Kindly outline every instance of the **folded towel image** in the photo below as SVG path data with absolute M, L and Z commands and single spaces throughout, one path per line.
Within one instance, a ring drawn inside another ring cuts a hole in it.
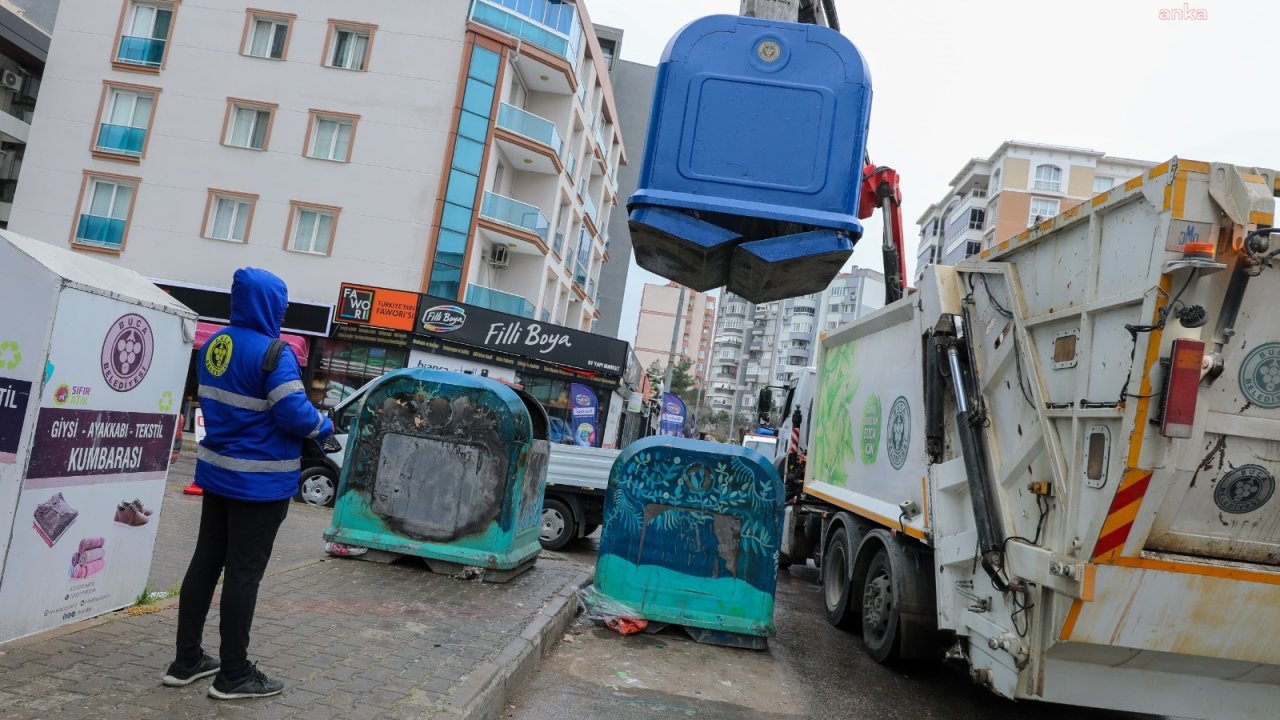
M 34 521 L 33 526 L 36 531 L 49 547 L 53 547 L 80 513 L 67 505 L 61 491 L 43 503 L 39 504 L 34 511 Z
M 105 539 L 101 537 L 96 538 L 85 538 L 80 541 L 79 546 L 79 552 L 104 547 Z
M 97 573 L 104 567 L 105 559 L 99 559 L 85 564 L 74 564 L 71 574 L 72 579 L 85 579 Z

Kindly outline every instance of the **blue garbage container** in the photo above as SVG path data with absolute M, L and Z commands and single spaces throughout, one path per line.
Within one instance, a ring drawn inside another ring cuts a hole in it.
M 871 83 L 866 64 L 855 46 L 839 32 L 820 26 L 724 15 L 701 18 L 682 29 L 669 43 L 659 65 L 646 147 L 637 191 L 628 201 L 630 228 L 639 265 L 700 292 L 723 286 L 755 303 L 821 291 L 839 271 L 864 229 L 856 217 L 871 105 Z

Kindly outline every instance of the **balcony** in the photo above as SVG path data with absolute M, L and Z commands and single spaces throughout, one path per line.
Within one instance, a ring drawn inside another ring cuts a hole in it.
M 604 156 L 608 151 L 608 147 L 605 142 L 605 137 L 603 131 L 603 124 L 600 124 L 595 127 L 594 136 L 597 146 L 602 156 Z
M 501 103 L 497 122 L 498 126 L 548 147 L 558 155 L 562 147 L 562 140 L 554 123 L 537 115 L 505 103 Z
M 166 40 L 161 38 L 151 38 L 132 36 L 122 36 L 117 56 L 118 62 L 149 67 L 159 67 L 163 61 Z
M 566 167 L 571 183 L 577 168 L 577 156 L 573 153 L 569 153 Z
M 560 231 L 556 231 L 552 248 L 555 253 L 563 258 L 564 238 L 564 233 Z
M 542 322 L 550 322 L 551 318 L 551 314 L 549 309 L 542 309 L 540 316 Z
M 92 245 L 113 249 L 118 249 L 122 246 L 126 224 L 124 220 L 87 214 L 81 214 L 78 222 L 76 234 L 76 242 L 83 244 Z
M 480 213 L 481 217 L 535 234 L 546 244 L 549 233 L 549 222 L 539 208 L 495 193 L 484 192 Z
M 579 263 L 575 265 L 574 276 L 574 281 L 577 285 L 585 290 L 587 286 L 587 280 L 588 276 L 586 268 L 583 264 Z
M 140 157 L 147 132 L 145 128 L 140 128 L 102 123 L 99 129 L 95 150 L 100 151 Z
M 598 218 L 598 210 L 588 194 L 583 194 L 583 202 L 584 210 L 587 216 L 591 221 L 592 225 L 599 229 Z
M 522 296 L 478 285 L 469 285 L 466 294 L 466 303 L 530 319 L 534 318 L 535 309 L 533 304 Z
M 563 58 L 576 68 L 577 60 L 577 48 L 566 35 L 516 11 L 513 7 L 503 7 L 517 4 L 512 0 L 474 0 L 471 11 L 471 20 L 498 30 L 549 51 Z M 578 20 L 574 16 L 573 23 Z

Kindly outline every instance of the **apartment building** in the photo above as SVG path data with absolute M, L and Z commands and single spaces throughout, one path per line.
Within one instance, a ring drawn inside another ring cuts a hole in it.
M 610 258 L 607 229 L 617 199 L 616 176 L 625 156 L 606 61 L 582 4 L 557 0 L 435 0 L 429 3 L 353 3 L 336 0 L 270 0 L 256 9 L 224 0 L 61 0 L 41 93 L 10 225 L 13 230 L 140 271 L 190 305 L 208 322 L 226 321 L 229 282 L 234 269 L 251 264 L 280 274 L 291 288 L 287 332 L 303 337 L 299 352 L 322 355 L 327 365 L 335 347 L 367 367 L 340 380 L 360 380 L 406 361 L 402 339 L 326 345 L 342 284 L 403 290 L 587 331 L 598 319 L 599 272 Z
M 714 336 L 709 373 L 708 403 L 713 410 L 732 412 L 736 402 L 739 411 L 753 409 L 760 390 L 768 386 L 786 386 L 801 368 L 814 365 L 816 361 L 816 344 L 822 333 L 883 307 L 885 286 L 883 275 L 875 270 L 853 267 L 850 271 L 840 273 L 823 292 L 754 306 L 736 295 L 726 293 Z
M 919 219 L 920 237 L 917 260 L 917 279 L 924 267 L 930 263 L 953 264 L 990 246 L 1011 238 L 1037 222 L 1054 216 L 1155 166 L 1152 162 L 1109 156 L 1102 152 L 1088 149 L 1007 140 L 988 157 L 970 159 L 950 181 L 948 193 L 939 201 L 929 206 Z
M 695 379 L 695 389 L 702 386 L 712 345 L 712 332 L 715 324 L 717 299 L 707 294 L 684 289 L 684 307 L 680 307 L 681 287 L 674 283 L 664 285 L 652 284 L 644 285 L 635 340 L 632 347 L 644 370 L 656 364 L 665 369 L 671 359 L 671 343 L 674 335 L 677 339 L 675 361 L 691 360 L 690 371 Z
M 0 228 L 7 227 L 25 153 L 50 41 L 50 35 L 29 17 L 25 9 L 5 0 L 0 0 Z

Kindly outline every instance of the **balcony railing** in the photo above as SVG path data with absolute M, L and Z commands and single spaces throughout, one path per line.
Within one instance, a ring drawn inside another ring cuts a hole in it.
M 571 183 L 577 167 L 577 158 L 575 154 L 571 153 L 568 156 L 567 169 Z
M 484 192 L 480 213 L 482 217 L 515 227 L 525 229 L 539 236 L 544 243 L 548 240 L 549 222 L 540 209 L 535 206 L 504 196 L 489 192 Z
M 594 203 L 588 194 L 583 194 L 583 203 L 585 212 L 597 229 L 599 228 L 598 217 L 598 212 Z
M 161 38 L 152 38 L 132 36 L 122 36 L 117 56 L 117 61 L 121 62 L 152 67 L 157 67 L 161 65 L 163 59 L 166 40 Z
M 567 60 L 576 67 L 577 57 L 568 38 L 536 21 L 522 16 L 514 11 L 489 0 L 475 0 L 471 12 L 471 19 L 548 50 Z
M 606 161 L 607 157 L 608 147 L 605 142 L 603 131 L 603 126 L 602 124 L 595 127 L 594 137 L 602 155 L 606 155 Z
M 542 322 L 550 322 L 551 318 L 551 314 L 549 309 L 542 309 L 540 316 Z
M 585 266 L 580 263 L 575 266 L 574 276 L 574 280 L 576 284 L 585 289 L 587 285 L 588 274 Z
M 596 280 L 592 279 L 587 281 L 586 289 L 588 298 L 592 299 L 592 301 L 598 304 L 598 297 L 597 284 Z
M 478 285 L 469 285 L 467 289 L 466 298 L 467 303 L 518 316 L 528 319 L 534 319 L 535 306 L 522 296 Z
M 96 149 L 104 151 L 134 156 L 140 156 L 146 135 L 146 129 L 103 123 L 100 127 L 96 144 Z
M 505 103 L 501 103 L 497 122 L 498 126 L 547 146 L 559 155 L 562 145 L 562 140 L 554 123 L 537 115 Z
M 557 231 L 555 234 L 554 240 L 552 248 L 556 254 L 563 257 L 564 237 L 564 232 Z
M 126 224 L 124 220 L 87 214 L 81 214 L 77 225 L 76 238 L 77 242 L 116 249 L 120 248 L 123 242 L 124 233 Z

